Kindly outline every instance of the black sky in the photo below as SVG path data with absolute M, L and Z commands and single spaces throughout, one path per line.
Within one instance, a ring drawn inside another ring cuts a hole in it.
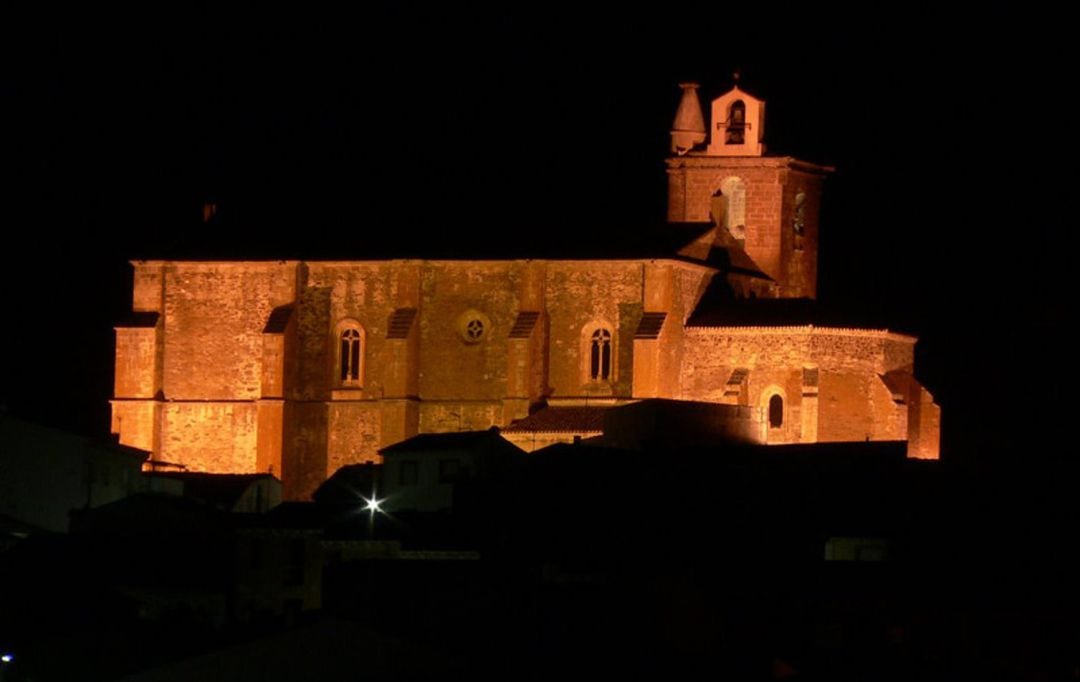
M 106 432 L 112 365 L 112 327 L 130 306 L 129 258 L 356 258 L 430 254 L 457 257 L 555 250 L 566 242 L 606 244 L 663 219 L 667 133 L 683 79 L 699 80 L 706 98 L 724 91 L 738 68 L 745 88 L 768 101 L 766 136 L 770 151 L 835 166 L 823 214 L 820 298 L 867 322 L 920 335 L 917 371 L 944 407 L 946 453 L 957 457 L 1060 454 L 1072 371 L 1065 328 L 1073 290 L 1070 228 L 1076 142 L 1068 21 L 1030 6 L 957 11 L 900 2 L 870 9 L 772 6 L 671 15 L 673 5 L 608 15 L 546 10 L 489 12 L 375 7 L 347 15 L 181 10 L 153 14 L 13 17 L 3 25 L 4 211 L 4 326 L 0 397 L 10 411 L 83 432 Z M 223 222 L 212 230 L 200 224 L 198 207 L 207 196 L 220 202 Z

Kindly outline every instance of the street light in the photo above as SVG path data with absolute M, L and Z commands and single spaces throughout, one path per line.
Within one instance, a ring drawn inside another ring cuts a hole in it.
M 374 489 L 371 498 L 360 496 L 366 503 L 363 509 L 369 512 L 368 527 L 368 540 L 374 540 L 375 521 L 374 521 L 376 513 L 384 513 L 381 505 L 386 500 L 377 498 Z

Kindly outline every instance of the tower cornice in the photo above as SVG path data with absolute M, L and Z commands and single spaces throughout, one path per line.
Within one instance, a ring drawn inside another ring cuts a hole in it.
M 780 168 L 791 169 L 824 176 L 835 172 L 835 167 L 804 161 L 791 156 L 761 157 L 739 157 L 731 156 L 727 157 L 711 156 L 703 154 L 691 153 L 683 156 L 675 156 L 667 158 L 665 162 L 669 169 L 688 168 Z

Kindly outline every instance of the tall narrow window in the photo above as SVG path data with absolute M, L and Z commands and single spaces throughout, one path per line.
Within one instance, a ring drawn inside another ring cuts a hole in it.
M 793 230 L 795 235 L 794 244 L 796 250 L 802 250 L 803 246 L 803 237 L 805 230 L 806 193 L 801 191 L 795 195 L 794 207 Z
M 611 376 L 611 333 L 606 329 L 596 329 L 591 336 L 590 345 L 590 369 L 589 376 L 591 380 L 608 381 Z
M 722 224 L 735 239 L 746 240 L 746 184 L 739 176 L 729 176 L 722 181 L 718 190 L 725 198 L 723 218 Z
M 358 382 L 360 378 L 361 348 L 361 333 L 356 329 L 346 329 L 341 333 L 340 342 L 340 381 L 345 382 Z
M 783 424 L 783 398 L 778 394 L 774 394 L 769 401 L 768 411 L 770 428 L 780 428 Z
M 725 139 L 725 144 L 739 145 L 744 144 L 746 123 L 745 118 L 746 109 L 745 104 L 742 100 L 736 100 L 730 107 Z
M 800 191 L 796 194 L 794 202 L 794 209 L 793 230 L 798 235 L 803 235 L 805 228 L 806 196 L 805 192 Z

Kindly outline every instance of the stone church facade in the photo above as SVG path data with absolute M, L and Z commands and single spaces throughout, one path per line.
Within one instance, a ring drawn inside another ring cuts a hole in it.
M 938 457 L 939 408 L 913 375 L 914 337 L 885 331 L 820 325 L 805 314 L 816 294 L 818 214 L 823 182 L 830 169 L 791 158 L 764 155 L 764 103 L 736 88 L 712 101 L 709 130 L 693 85 L 687 84 L 672 132 L 672 155 L 667 161 L 670 188 L 666 248 L 631 259 L 202 262 L 134 261 L 133 315 L 116 330 L 116 367 L 111 427 L 122 443 L 151 451 L 154 460 L 210 472 L 270 472 L 282 477 L 287 498 L 302 498 L 342 465 L 379 459 L 378 450 L 418 433 L 503 428 L 505 437 L 527 448 L 595 432 L 596 415 L 606 407 L 654 397 L 742 405 L 760 427 L 760 440 L 772 443 L 906 439 L 910 457 Z

